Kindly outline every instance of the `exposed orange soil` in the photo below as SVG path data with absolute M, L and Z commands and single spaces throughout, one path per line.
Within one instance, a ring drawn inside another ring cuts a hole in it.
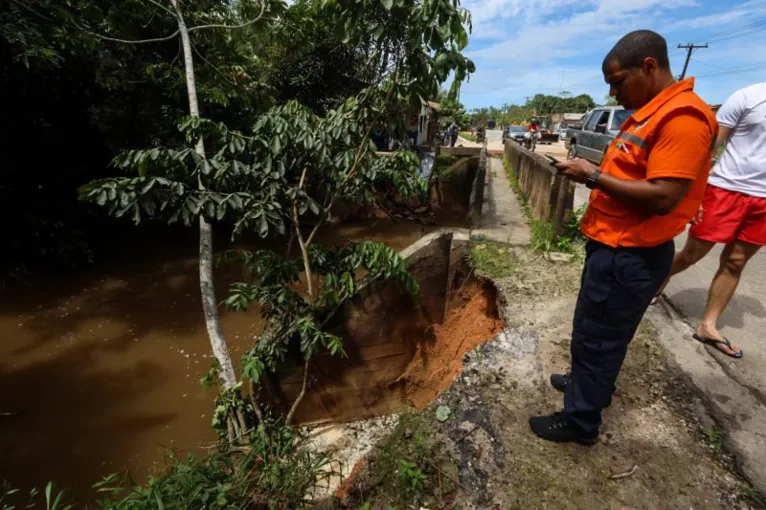
M 464 355 L 495 336 L 503 329 L 503 322 L 498 316 L 494 289 L 480 284 L 472 284 L 460 292 L 460 297 L 466 300 L 463 304 L 450 310 L 445 323 L 433 325 L 434 341 L 418 345 L 415 356 L 402 377 L 407 382 L 407 401 L 418 409 L 423 408 L 449 387 L 462 370 Z

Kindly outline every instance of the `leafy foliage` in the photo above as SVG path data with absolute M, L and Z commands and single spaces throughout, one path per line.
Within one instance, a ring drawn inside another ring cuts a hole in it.
M 471 123 L 477 127 L 485 127 L 491 118 L 501 125 L 521 124 L 526 122 L 534 116 L 545 116 L 557 113 L 584 113 L 597 105 L 589 95 L 584 94 L 573 97 L 536 94 L 522 105 L 506 104 L 499 108 L 493 107 L 475 109 L 471 111 Z
M 235 283 L 225 304 L 240 311 L 256 300 L 267 323 L 265 332 L 244 359 L 244 377 L 258 385 L 265 370 L 273 371 L 284 360 L 292 343 L 297 342 L 305 362 L 304 389 L 309 375 L 309 361 L 319 348 L 342 356 L 342 339 L 322 329 L 340 304 L 358 290 L 357 272 L 364 269 L 371 278 L 395 279 L 414 295 L 418 289 L 397 253 L 377 243 L 348 244 L 326 249 L 314 245 L 314 236 L 339 200 L 371 204 L 381 186 L 393 186 L 402 197 L 420 193 L 426 185 L 417 173 L 418 157 L 404 150 L 389 157 L 379 156 L 369 135 L 377 125 L 391 123 L 392 105 L 420 105 L 420 97 L 430 97 L 452 71 L 460 78 L 473 70 L 473 64 L 459 53 L 467 41 L 468 13 L 445 0 L 388 2 L 315 1 L 313 13 L 331 25 L 338 38 L 358 49 L 373 44 L 368 59 L 378 68 L 377 81 L 324 114 L 293 101 L 272 108 L 260 115 L 246 134 L 230 128 L 224 123 L 193 117 L 184 118 L 178 125 L 184 144 L 128 151 L 114 159 L 114 167 L 137 173 L 137 177 L 116 177 L 93 182 L 79 189 L 82 199 L 107 209 L 115 217 L 128 216 L 137 224 L 147 219 L 190 225 L 199 219 L 231 225 L 232 239 L 248 231 L 262 237 L 287 234 L 297 238 L 302 258 L 293 260 L 270 252 L 243 253 L 240 258 L 251 270 L 255 281 Z M 219 403 L 217 414 L 246 411 L 229 400 Z M 314 223 L 311 232 L 305 237 L 300 225 Z M 304 274 L 307 290 L 301 291 L 300 273 Z M 301 397 L 286 416 L 289 423 Z M 304 1 L 295 8 L 309 9 Z M 206 152 L 195 150 L 204 142 Z M 355 23 L 364 16 L 366 23 Z
M 44 508 L 47 510 L 72 510 L 74 506 L 65 502 L 65 491 L 58 491 L 54 492 L 54 486 L 52 482 L 48 482 L 41 496 L 37 488 L 32 488 L 26 495 L 26 500 L 24 508 L 43 508 L 43 505 L 38 506 L 39 500 L 44 497 Z M 20 507 L 13 506 L 10 501 L 14 498 L 19 498 L 21 495 L 19 490 L 12 488 L 6 481 L 0 481 L 0 504 L 3 510 L 15 510 Z
M 328 457 L 312 449 L 306 440 L 293 429 L 275 422 L 270 422 L 266 433 L 253 433 L 246 451 L 239 455 L 215 453 L 201 459 L 191 455 L 183 459 L 171 454 L 168 469 L 152 477 L 143 487 L 124 484 L 116 474 L 107 477 L 96 485 L 97 490 L 108 497 L 98 502 L 103 510 L 141 510 L 150 509 L 184 510 L 194 508 L 220 509 L 279 508 L 299 509 L 311 507 L 311 501 L 307 499 L 307 492 L 328 473 Z
M 461 128 L 466 128 L 471 125 L 471 117 L 466 111 L 465 107 L 456 99 L 447 96 L 441 100 L 439 114 L 442 125 L 450 125 L 454 120 Z

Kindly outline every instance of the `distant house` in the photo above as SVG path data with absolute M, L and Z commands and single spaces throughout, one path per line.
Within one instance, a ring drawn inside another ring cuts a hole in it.
M 551 121 L 550 122 L 549 128 L 552 132 L 556 132 L 561 129 L 568 127 L 574 124 L 578 124 L 582 119 L 585 114 L 583 113 L 557 113 L 550 116 Z
M 426 101 L 421 99 L 421 109 L 418 121 L 418 128 L 417 145 L 430 145 L 436 136 L 439 128 L 438 119 L 438 113 L 440 109 L 440 104 L 432 101 Z
M 585 113 L 559 113 L 550 115 L 552 124 L 560 124 L 575 123 L 580 121 Z

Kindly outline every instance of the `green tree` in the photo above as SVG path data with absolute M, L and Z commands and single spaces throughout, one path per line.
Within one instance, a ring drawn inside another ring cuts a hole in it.
M 489 119 L 489 113 L 487 108 L 479 108 L 471 110 L 470 115 L 470 121 L 472 126 L 478 128 L 486 127 Z
M 74 185 L 119 172 L 107 166 L 115 153 L 130 148 L 183 142 L 175 126 L 178 118 L 188 112 L 184 69 L 178 36 L 150 44 L 128 44 L 105 39 L 94 34 L 129 41 L 166 36 L 179 30 L 173 19 L 163 10 L 171 7 L 168 2 L 89 0 L 71 2 L 64 0 L 0 0 L 0 56 L 3 62 L 2 87 L 12 97 L 0 118 L 6 175 L 0 187 L 0 212 L 16 217 L 0 247 L 1 271 L 20 275 L 22 268 L 74 267 L 90 262 L 98 255 L 99 243 L 106 245 L 125 230 L 125 224 L 93 213 L 93 208 L 77 202 Z M 202 110 L 236 128 L 251 125 L 256 115 L 271 106 L 268 89 L 260 82 L 262 62 L 253 57 L 260 51 L 259 25 L 235 31 L 203 30 L 195 32 L 192 51 L 199 59 L 196 79 Z M 200 24 L 244 20 L 260 4 L 249 0 L 238 2 L 235 10 L 227 0 L 187 0 L 183 4 Z M 280 3 L 269 2 L 262 24 L 272 24 Z M 9 148 L 23 146 L 35 139 L 45 150 L 16 152 Z
M 175 12 L 166 12 L 176 20 L 182 41 L 190 115 L 178 125 L 186 144 L 129 151 L 115 159 L 115 166 L 137 172 L 137 177 L 120 177 L 97 181 L 81 189 L 82 198 L 104 207 L 114 216 L 130 216 L 136 223 L 149 218 L 200 226 L 200 270 L 203 305 L 223 391 L 215 415 L 215 425 L 230 441 L 238 438 L 251 426 L 247 414 L 251 409 L 263 424 L 260 395 L 264 372 L 275 371 L 287 354 L 290 345 L 298 344 L 304 363 L 304 378 L 301 392 L 287 414 L 286 421 L 291 422 L 307 389 L 313 355 L 322 348 L 333 354 L 343 354 L 342 340 L 323 329 L 340 304 L 357 291 L 356 269 L 365 268 L 372 277 L 394 278 L 413 294 L 417 289 L 398 254 L 384 246 L 369 242 L 324 249 L 315 244 L 315 236 L 341 198 L 370 203 L 381 180 L 393 184 L 403 195 L 415 194 L 424 184 L 417 174 L 417 158 L 405 150 L 390 158 L 378 157 L 369 136 L 374 128 L 386 119 L 392 104 L 420 105 L 420 97 L 433 97 L 451 72 L 459 82 L 475 68 L 460 52 L 467 44 L 470 15 L 449 0 L 389 0 L 383 1 L 327 0 L 314 3 L 314 13 L 325 17 L 342 40 L 356 46 L 369 40 L 370 29 L 376 38 L 369 58 L 381 63 L 380 82 L 374 83 L 323 116 L 293 101 L 262 114 L 245 134 L 222 123 L 200 118 L 197 105 L 191 35 L 202 30 L 226 30 L 254 25 L 255 18 L 235 24 L 216 23 L 186 28 L 178 0 L 172 0 Z M 297 259 L 271 251 L 243 252 L 238 257 L 253 270 L 254 281 L 234 284 L 225 303 L 234 309 L 243 309 L 256 300 L 268 326 L 244 360 L 244 375 L 251 385 L 251 403 L 245 404 L 239 397 L 240 381 L 231 375 L 231 361 L 220 328 L 212 283 L 212 224 L 229 220 L 233 237 L 249 231 L 263 237 L 273 233 L 297 240 L 301 256 Z M 306 286 L 304 294 L 295 290 L 303 273 Z M 309 219 L 314 226 L 307 234 L 301 228 Z M 371 24 L 358 23 L 367 18 L 374 20 Z
M 442 124 L 450 124 L 454 121 L 462 128 L 466 128 L 472 125 L 470 116 L 466 111 L 465 107 L 458 100 L 448 97 L 447 96 L 440 104 L 439 116 Z

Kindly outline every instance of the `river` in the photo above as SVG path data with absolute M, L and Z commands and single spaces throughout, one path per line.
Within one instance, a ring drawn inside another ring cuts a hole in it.
M 170 235 L 114 248 L 117 255 L 83 273 L 47 278 L 44 283 L 18 289 L 2 298 L 0 313 L 0 476 L 25 491 L 32 486 L 41 488 L 50 480 L 71 490 L 72 496 L 81 501 L 93 498 L 92 484 L 112 472 L 126 473 L 140 481 L 161 465 L 170 451 L 184 455 L 216 441 L 210 425 L 215 389 L 203 389 L 199 382 L 212 360 L 200 303 L 195 240 L 191 234 L 177 238 Z M 380 241 L 400 250 L 434 228 L 411 222 L 376 221 L 327 228 L 320 242 L 333 244 L 345 237 Z M 236 362 L 261 328 L 257 312 L 222 312 L 223 329 Z M 237 279 L 230 268 L 217 270 L 218 301 L 223 300 L 228 283 Z M 454 218 L 445 224 L 463 224 Z

